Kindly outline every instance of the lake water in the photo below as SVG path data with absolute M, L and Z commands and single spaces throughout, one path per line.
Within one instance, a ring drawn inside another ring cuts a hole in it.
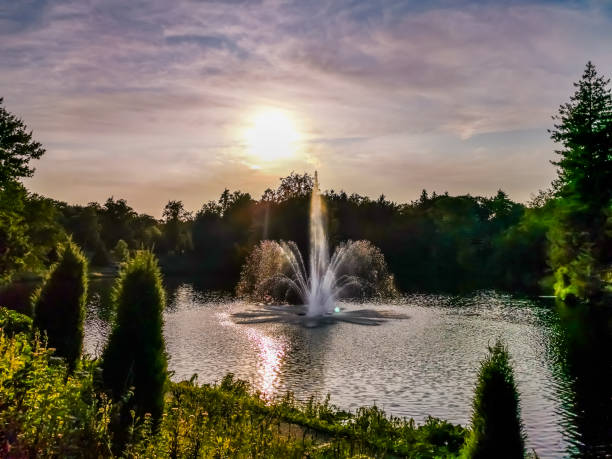
M 278 396 L 291 389 L 300 399 L 331 394 L 331 401 L 340 408 L 354 410 L 359 406 L 376 404 L 392 415 L 411 417 L 420 423 L 429 415 L 465 425 L 469 423 L 473 393 L 479 362 L 487 354 L 487 346 L 499 338 L 507 342 L 512 358 L 521 399 L 522 416 L 529 448 L 534 448 L 541 458 L 612 454 L 610 377 L 612 373 L 607 324 L 586 322 L 573 311 L 556 309 L 552 303 L 491 292 L 480 292 L 466 296 L 434 295 L 408 295 L 398 304 L 366 304 L 340 303 L 340 317 L 350 318 L 315 327 L 304 326 L 290 305 L 278 312 L 199 289 L 191 283 L 175 282 L 168 284 L 169 295 L 164 329 L 170 369 L 174 380 L 188 379 L 196 372 L 200 383 L 217 382 L 229 371 L 248 381 L 268 398 Z M 86 352 L 98 355 L 109 332 L 106 284 L 94 283 L 86 326 Z

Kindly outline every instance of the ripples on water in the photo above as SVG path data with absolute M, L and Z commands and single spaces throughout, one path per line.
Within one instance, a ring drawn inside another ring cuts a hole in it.
M 308 327 L 299 321 L 285 318 L 298 317 L 292 310 L 260 314 L 264 307 L 236 301 L 229 296 L 197 291 L 191 284 L 183 284 L 171 293 L 165 317 L 165 335 L 170 369 L 175 380 L 187 379 L 197 372 L 200 382 L 217 382 L 229 371 L 247 380 L 266 397 L 273 398 L 291 389 L 300 400 L 315 395 L 322 398 L 329 392 L 333 402 L 341 408 L 354 410 L 359 406 L 376 404 L 392 415 L 411 417 L 421 422 L 429 415 L 465 425 L 469 423 L 473 393 L 479 363 L 486 354 L 488 345 L 500 337 L 507 343 L 512 357 L 519 391 L 528 447 L 536 450 L 540 457 L 559 457 L 579 454 L 582 442 L 576 419 L 572 381 L 563 365 L 563 337 L 556 314 L 550 307 L 537 306 L 530 300 L 488 292 L 481 292 L 468 297 L 437 295 L 409 295 L 396 304 L 339 304 L 347 318 L 368 309 L 384 318 L 376 327 L 342 320 L 316 327 Z M 108 321 L 111 315 L 93 296 L 86 326 L 86 350 L 93 355 L 99 354 L 109 330 Z M 263 317 L 268 320 L 252 320 Z

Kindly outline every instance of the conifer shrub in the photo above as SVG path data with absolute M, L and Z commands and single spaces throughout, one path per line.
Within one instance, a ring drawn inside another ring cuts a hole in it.
M 138 418 L 144 418 L 145 413 L 149 413 L 154 421 L 158 420 L 163 410 L 167 365 L 163 335 L 163 311 L 165 304 L 165 293 L 163 288 L 160 270 L 155 256 L 150 251 L 139 251 L 123 268 L 113 290 L 112 300 L 116 313 L 116 319 L 102 358 L 103 379 L 105 386 L 112 394 L 114 401 L 124 400 L 125 404 L 122 410 L 123 422 L 128 412 L 132 409 Z M 133 391 L 133 396 L 126 400 L 126 394 Z
M 481 363 L 473 404 L 472 423 L 472 430 L 466 441 L 463 451 L 463 457 L 472 458 L 521 458 L 525 455 L 523 430 L 520 415 L 519 396 L 514 379 L 508 351 L 501 341 L 497 341 L 493 347 L 489 347 L 489 354 Z
M 87 296 L 88 281 L 87 274 L 87 260 L 77 245 L 68 240 L 59 250 L 59 260 L 52 267 L 42 286 L 34 294 L 32 300 L 34 312 L 34 326 L 46 333 L 49 347 L 56 349 L 56 355 L 64 357 L 72 370 L 81 356 L 84 335 L 83 326 Z

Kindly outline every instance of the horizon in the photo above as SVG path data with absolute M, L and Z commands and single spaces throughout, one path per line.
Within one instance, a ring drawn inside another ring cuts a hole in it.
M 425 7 L 415 2 L 318 2 L 311 4 L 281 1 L 180 3 L 171 7 L 157 0 L 143 7 L 114 3 L 35 0 L 0 7 L 0 84 L 6 109 L 24 119 L 48 152 L 35 164 L 36 175 L 24 181 L 28 189 L 57 200 L 83 205 L 115 196 L 125 199 L 137 210 L 158 217 L 168 199 L 180 200 L 192 211 L 227 189 L 249 192 L 255 199 L 291 172 L 320 171 L 325 189 L 344 190 L 375 198 L 382 194 L 394 202 L 411 202 L 423 190 L 489 196 L 502 189 L 515 201 L 524 202 L 555 179 L 554 146 L 547 131 L 559 106 L 567 101 L 587 61 L 592 60 L 602 75 L 612 75 L 612 8 L 599 1 L 436 2 Z

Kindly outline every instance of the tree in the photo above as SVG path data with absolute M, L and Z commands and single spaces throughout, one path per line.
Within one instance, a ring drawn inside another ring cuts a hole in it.
M 187 221 L 191 218 L 191 213 L 185 210 L 182 201 L 171 200 L 166 205 L 163 211 L 164 224 L 164 240 L 167 252 L 180 253 L 192 247 L 191 236 L 186 225 Z
M 596 211 L 609 202 L 612 197 L 612 119 L 612 93 L 609 86 L 610 80 L 598 74 L 593 64 L 589 60 L 580 81 L 573 84 L 577 89 L 569 102 L 560 106 L 558 115 L 552 117 L 558 122 L 551 131 L 551 138 L 563 147 L 555 152 L 561 156 L 561 160 L 552 162 L 559 167 L 556 185 L 562 196 L 576 195 Z
M 8 183 L 0 193 L 0 282 L 5 283 L 10 281 L 15 272 L 26 267 L 27 263 L 27 258 L 30 252 L 29 241 L 27 231 L 28 228 L 25 219 L 24 210 L 27 193 L 21 184 L 15 183 Z
M 126 242 L 120 239 L 115 246 L 112 252 L 113 257 L 117 262 L 121 263 L 129 261 L 130 254 L 128 246 Z
M 555 294 L 562 299 L 578 299 L 593 303 L 602 301 L 606 293 L 612 293 L 609 273 L 612 269 L 612 187 L 612 100 L 612 93 L 609 87 L 610 80 L 599 75 L 592 63 L 588 62 L 580 81 L 574 84 L 576 91 L 568 103 L 561 106 L 556 117 L 557 123 L 551 133 L 551 138 L 563 147 L 556 152 L 561 156 L 560 160 L 552 163 L 558 166 L 558 178 L 554 184 L 561 199 L 557 207 L 557 220 L 548 234 L 550 242 L 549 261 L 555 275 Z
M 276 200 L 280 202 L 292 198 L 310 196 L 314 186 L 314 178 L 307 173 L 301 175 L 292 171 L 289 176 L 281 178 L 281 182 L 275 193 Z
M 122 422 L 129 420 L 129 409 L 134 409 L 138 417 L 150 412 L 154 420 L 158 420 L 162 414 L 167 365 L 163 335 L 163 310 L 165 306 L 165 294 L 157 261 L 154 255 L 148 251 L 139 251 L 125 266 L 116 282 L 112 297 L 113 304 L 116 311 L 116 320 L 102 358 L 103 380 L 115 400 L 120 400 L 133 387 L 134 395 L 123 408 Z
M 137 248 L 135 244 L 134 224 L 136 220 L 137 213 L 128 205 L 125 199 L 114 200 L 114 197 L 109 197 L 100 211 L 100 218 L 102 226 L 101 236 L 107 248 L 111 248 L 115 246 L 120 238 L 127 242 L 129 247 Z
M 32 175 L 34 170 L 29 164 L 30 160 L 40 158 L 45 152 L 40 143 L 34 141 L 23 121 L 10 113 L 2 105 L 4 99 L 0 98 L 0 282 L 8 282 L 16 271 L 30 267 L 38 268 L 47 254 L 48 243 L 41 247 L 35 244 L 43 226 L 52 230 L 46 236 L 55 236 L 55 229 L 47 224 L 48 210 L 39 205 L 43 200 L 33 201 L 18 180 Z M 33 216 L 40 216 L 44 217 L 40 222 L 29 219 Z M 56 241 L 51 237 L 45 238 L 54 242 Z
M 171 200 L 166 205 L 163 211 L 163 217 L 166 223 L 173 221 L 184 221 L 189 218 L 190 218 L 191 214 L 184 209 L 183 201 Z
M 472 431 L 462 452 L 464 457 L 471 458 L 505 458 L 512 459 L 524 457 L 524 436 L 520 416 L 519 395 L 514 381 L 514 377 L 507 348 L 498 340 L 493 347 L 489 347 L 489 354 L 481 363 L 473 405 L 472 422 Z
M 29 164 L 30 160 L 35 159 L 39 159 L 45 152 L 41 144 L 32 139 L 32 131 L 28 132 L 26 126 L 22 120 L 8 112 L 2 105 L 4 99 L 0 97 L 0 190 L 4 190 L 7 184 L 20 178 L 32 176 L 34 170 Z
M 34 320 L 34 325 L 41 330 L 46 331 L 49 345 L 55 348 L 57 355 L 66 358 L 70 368 L 74 368 L 81 355 L 83 342 L 83 325 L 87 295 L 87 261 L 79 248 L 72 241 L 68 241 L 60 250 L 59 262 L 51 268 L 50 273 L 42 286 L 33 296 Z

